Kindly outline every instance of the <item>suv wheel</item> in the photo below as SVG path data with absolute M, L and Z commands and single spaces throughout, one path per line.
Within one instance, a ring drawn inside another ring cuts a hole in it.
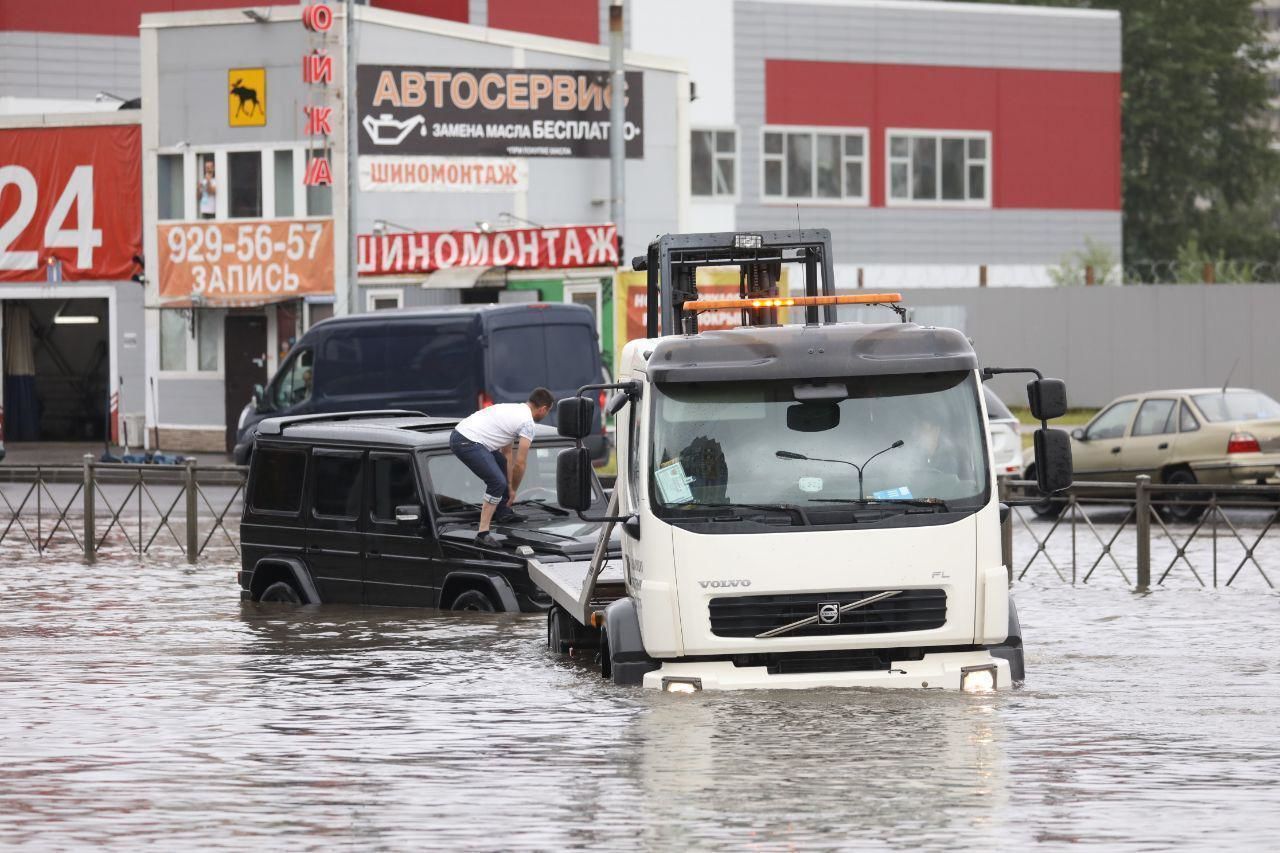
M 450 606 L 451 611 L 495 612 L 499 609 L 485 593 L 478 590 L 471 589 L 464 591 L 455 598 Z
M 276 581 L 265 588 L 259 598 L 259 602 L 274 603 L 303 604 L 301 596 L 293 585 L 286 581 Z

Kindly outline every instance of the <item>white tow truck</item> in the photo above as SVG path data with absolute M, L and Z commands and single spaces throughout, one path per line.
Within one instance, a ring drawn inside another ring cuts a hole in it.
M 617 417 L 618 476 L 605 518 L 590 515 L 593 470 L 585 447 L 561 451 L 557 473 L 558 501 L 589 520 L 606 520 L 591 560 L 529 558 L 529 575 L 555 602 L 548 614 L 548 644 L 556 653 L 591 653 L 612 681 L 676 692 L 719 689 L 842 686 L 937 688 L 977 691 L 1009 688 L 1024 678 L 1021 633 L 1001 551 L 1001 519 L 981 382 L 1000 372 L 1032 372 L 1027 397 L 1042 426 L 1035 437 L 1040 489 L 1049 493 L 1070 485 L 1070 449 L 1064 432 L 1043 428 L 1066 409 L 1065 386 L 1030 369 L 980 368 L 970 342 L 959 331 L 910 324 L 897 294 L 834 295 L 830 233 L 819 230 L 664 235 L 633 266 L 648 271 L 648 338 L 627 343 L 610 386 L 587 386 L 558 405 L 559 430 L 579 440 L 589 433 L 596 391 L 614 390 L 608 409 Z M 699 299 L 695 271 L 708 265 L 741 269 L 741 299 Z M 836 307 L 843 304 L 884 306 L 899 314 L 886 323 L 836 322 Z M 698 333 L 700 311 L 742 311 L 742 328 Z M 805 297 L 779 296 L 780 268 L 785 263 L 804 267 Z

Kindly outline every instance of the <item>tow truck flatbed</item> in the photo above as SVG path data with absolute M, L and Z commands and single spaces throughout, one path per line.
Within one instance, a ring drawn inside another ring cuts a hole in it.
M 592 560 L 546 563 L 533 558 L 528 559 L 528 571 L 531 580 L 546 593 L 562 608 L 583 625 L 590 624 L 592 614 L 604 611 L 609 604 L 625 595 L 624 579 L 620 556 L 607 559 L 599 574 L 595 576 L 592 583 Z M 584 587 L 590 582 L 590 588 L 584 596 Z
M 604 526 L 591 559 L 545 563 L 533 557 L 527 557 L 527 569 L 531 580 L 552 598 L 555 603 L 580 624 L 591 627 L 593 613 L 601 613 L 614 601 L 626 595 L 621 553 L 617 551 L 611 553 L 609 545 L 614 523 L 609 521 Z M 618 496 L 615 490 L 610 496 L 606 515 L 612 516 L 617 512 Z

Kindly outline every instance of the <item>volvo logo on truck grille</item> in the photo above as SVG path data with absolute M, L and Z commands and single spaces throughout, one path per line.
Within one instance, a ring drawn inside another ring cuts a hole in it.
M 836 624 L 840 622 L 841 606 L 839 602 L 823 602 L 818 605 L 818 621 L 822 624 Z
M 730 580 L 702 580 L 698 581 L 699 585 L 704 589 L 711 588 L 717 589 L 728 588 L 749 587 L 752 582 L 748 579 L 732 579 Z

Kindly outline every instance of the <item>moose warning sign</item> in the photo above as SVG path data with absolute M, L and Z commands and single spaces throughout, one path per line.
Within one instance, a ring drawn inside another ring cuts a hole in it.
M 264 68 L 241 68 L 228 70 L 228 111 L 229 125 L 233 127 L 266 126 L 266 74 Z

